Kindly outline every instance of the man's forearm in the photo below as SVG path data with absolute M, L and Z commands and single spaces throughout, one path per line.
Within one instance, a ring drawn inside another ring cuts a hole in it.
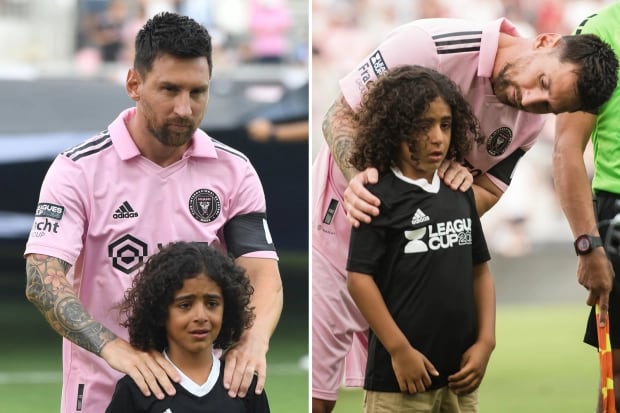
M 484 174 L 475 178 L 474 181 L 473 188 L 476 205 L 477 213 L 481 217 L 497 203 L 503 194 L 503 192 Z
M 583 155 L 596 120 L 594 115 L 578 112 L 574 113 L 564 113 L 556 116 L 556 136 L 554 141 L 552 170 L 555 187 L 562 209 L 569 223 L 572 232 L 575 236 L 586 233 L 598 234 L 592 200 L 592 192 L 589 179 L 584 162 Z
M 556 134 L 553 151 L 552 171 L 556 192 L 562 209 L 568 221 L 572 232 L 575 236 L 586 233 L 598 234 L 592 200 L 592 192 L 588 175 L 586 169 L 583 154 L 596 118 L 592 115 L 577 113 L 569 113 L 556 116 Z
M 261 336 L 268 342 L 270 338 L 273 334 L 276 328 L 280 318 L 283 306 L 283 292 L 280 284 L 276 283 L 275 280 L 263 280 L 258 287 L 259 294 L 254 294 L 251 304 L 254 308 L 256 317 L 250 331 L 254 334 Z
M 283 292 L 280 274 L 278 268 L 277 261 L 269 259 L 246 258 L 241 257 L 237 259 L 237 264 L 245 268 L 254 289 L 250 305 L 254 308 L 255 318 L 252 326 L 247 332 L 253 335 L 262 337 L 262 338 L 268 346 L 270 338 L 275 330 L 280 318 L 283 306 Z
M 27 257 L 26 264 L 27 279 L 26 296 L 40 311 L 54 330 L 74 343 L 91 352 L 100 355 L 102 349 L 107 343 L 116 338 L 112 332 L 92 318 L 80 302 L 65 275 L 71 266 L 60 259 L 43 255 L 32 254 Z
M 325 139 L 330 149 L 333 158 L 347 180 L 348 181 L 359 172 L 350 165 L 349 159 L 352 151 L 354 135 L 353 118 L 353 111 L 345 100 L 343 96 L 339 95 L 326 114 L 323 123 L 322 128 Z
M 585 233 L 598 234 L 594 213 L 592 201 L 592 193 L 590 187 L 589 181 L 582 158 L 577 159 L 571 158 L 565 154 L 555 154 L 553 172 L 556 189 L 560 204 L 570 226 L 572 232 L 574 236 Z

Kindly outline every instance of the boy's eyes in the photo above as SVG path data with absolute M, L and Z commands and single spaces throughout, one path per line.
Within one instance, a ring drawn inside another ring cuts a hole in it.
M 427 131 L 429 130 L 431 126 L 430 122 L 426 122 L 424 121 L 419 123 L 419 128 L 423 131 Z
M 220 301 L 216 300 L 210 300 L 207 302 L 207 306 L 213 308 L 218 307 L 220 305 Z
M 433 125 L 433 123 L 429 122 L 421 122 L 419 125 L 419 129 L 423 132 L 427 132 L 432 129 Z M 439 125 L 441 129 L 446 130 L 447 130 L 451 129 L 452 123 L 451 121 L 444 121 L 446 122 L 441 122 Z
M 215 308 L 221 305 L 220 301 L 218 300 L 209 300 L 206 302 L 206 306 L 210 308 Z M 190 302 L 181 302 L 177 303 L 177 308 L 182 309 L 188 309 L 192 307 L 192 303 Z

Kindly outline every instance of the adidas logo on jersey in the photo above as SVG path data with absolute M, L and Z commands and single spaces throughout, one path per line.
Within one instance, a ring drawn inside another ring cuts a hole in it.
M 430 219 L 424 212 L 419 209 L 417 209 L 417 210 L 412 218 L 411 224 L 415 225 L 429 221 Z
M 138 217 L 138 214 L 127 201 L 124 201 L 115 211 L 112 217 L 115 219 L 122 219 L 133 218 Z

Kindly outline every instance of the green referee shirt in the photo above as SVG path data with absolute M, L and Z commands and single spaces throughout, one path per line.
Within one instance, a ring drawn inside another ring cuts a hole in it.
M 594 191 L 600 190 L 620 194 L 620 81 L 611 97 L 600 109 L 591 137 L 593 145 L 595 172 L 592 185 Z M 576 34 L 594 34 L 610 45 L 616 53 L 616 55 L 620 55 L 620 2 L 614 2 L 596 14 L 587 18 L 576 30 Z

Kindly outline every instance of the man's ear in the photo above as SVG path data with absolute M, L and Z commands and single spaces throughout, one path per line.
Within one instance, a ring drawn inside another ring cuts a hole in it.
M 126 81 L 126 90 L 129 97 L 136 102 L 140 100 L 140 90 L 142 83 L 142 78 L 139 72 L 135 68 L 130 68 L 128 71 Z
M 534 49 L 543 48 L 550 47 L 548 48 L 556 47 L 563 35 L 556 33 L 542 33 L 537 36 L 534 41 Z

